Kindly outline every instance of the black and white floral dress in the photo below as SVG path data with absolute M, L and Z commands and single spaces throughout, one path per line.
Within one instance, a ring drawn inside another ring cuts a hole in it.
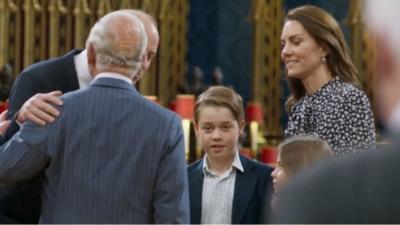
M 306 95 L 297 103 L 292 108 L 292 114 L 289 118 L 287 129 L 285 131 L 285 136 L 288 137 L 300 135 L 310 135 L 317 136 L 327 141 L 336 155 L 349 155 L 355 152 L 367 149 L 375 145 L 375 130 L 374 119 L 369 100 L 365 93 L 351 84 L 342 81 L 336 77 L 323 86 L 323 87 L 312 95 Z

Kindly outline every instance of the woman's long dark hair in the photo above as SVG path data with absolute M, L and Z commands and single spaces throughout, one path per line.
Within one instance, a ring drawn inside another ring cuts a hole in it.
M 338 76 L 342 81 L 354 84 L 358 87 L 359 83 L 357 76 L 358 74 L 357 70 L 352 61 L 349 53 L 349 49 L 347 45 L 343 34 L 337 22 L 329 13 L 318 7 L 309 5 L 305 5 L 293 9 L 289 11 L 284 21 L 290 21 L 295 20 L 302 24 L 304 28 L 315 40 L 318 44 L 326 49 L 328 53 L 326 57 L 327 61 L 326 62 L 329 70 L 333 76 Z M 292 107 L 306 94 L 306 90 L 301 81 L 301 80 L 294 78 L 290 78 L 286 75 L 291 94 L 285 104 L 287 113 L 291 115 Z

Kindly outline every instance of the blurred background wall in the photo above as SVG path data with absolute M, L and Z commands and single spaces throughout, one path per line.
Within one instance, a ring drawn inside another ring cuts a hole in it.
M 280 59 L 280 34 L 284 16 L 287 10 L 302 4 L 313 4 L 321 7 L 332 13 L 339 22 L 345 34 L 360 75 L 363 87 L 374 104 L 374 94 L 372 90 L 374 62 L 374 40 L 364 31 L 361 12 L 362 0 L 73 0 L 0 0 L 0 71 L 13 79 L 26 67 L 37 61 L 62 55 L 74 48 L 82 48 L 90 28 L 97 19 L 109 11 L 124 8 L 136 8 L 145 10 L 155 17 L 158 23 L 161 39 L 159 50 L 150 70 L 137 86 L 144 95 L 155 95 L 162 106 L 169 107 L 179 94 L 197 94 L 209 86 L 215 84 L 231 86 L 243 96 L 245 104 L 261 107 L 262 133 L 268 143 L 274 145 L 280 140 L 287 120 L 283 107 L 288 91 L 283 76 L 283 70 Z

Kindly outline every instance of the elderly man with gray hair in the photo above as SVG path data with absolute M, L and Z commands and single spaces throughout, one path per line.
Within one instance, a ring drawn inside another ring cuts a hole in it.
M 132 84 L 132 79 L 142 67 L 142 62 L 147 44 L 147 39 L 142 22 L 133 14 L 121 11 L 115 11 L 101 18 L 92 29 L 86 43 L 87 57 L 90 73 L 95 77 L 87 88 L 65 94 L 62 98 L 63 104 L 59 109 L 61 114 L 54 122 L 43 127 L 30 122 L 25 122 L 18 133 L 0 148 L 0 185 L 5 186 L 34 177 L 42 171 L 45 175 L 42 191 L 42 208 L 40 223 L 189 223 L 189 213 L 188 190 L 182 131 L 179 116 L 147 100 L 140 95 Z

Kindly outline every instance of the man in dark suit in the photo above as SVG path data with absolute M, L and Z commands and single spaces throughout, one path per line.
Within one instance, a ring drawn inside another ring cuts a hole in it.
M 13 86 L 10 94 L 8 114 L 9 119 L 15 118 L 20 124 L 28 119 L 40 125 L 44 125 L 53 121 L 55 117 L 60 113 L 50 104 L 59 105 L 63 104 L 57 97 L 64 93 L 86 87 L 89 82 L 93 79 L 88 69 L 86 51 L 75 49 L 63 56 L 34 64 L 23 71 L 18 77 Z M 132 13 L 140 19 L 144 25 L 148 39 L 148 44 L 146 49 L 146 53 L 142 61 L 142 67 L 133 78 L 134 83 L 141 79 L 145 72 L 149 69 L 151 62 L 157 51 L 159 43 L 159 36 L 156 21 L 148 14 L 139 10 L 123 10 L 127 12 Z M 16 128 L 7 131 L 7 136 L 12 136 L 19 127 L 15 120 L 11 126 L 16 125 Z M 36 94 L 35 98 L 30 98 Z
M 338 159 L 312 169 L 295 178 L 282 193 L 279 200 L 276 218 L 273 222 L 278 223 L 319 223 L 323 224 L 342 223 L 352 224 L 357 223 L 373 223 L 377 224 L 400 223 L 400 172 L 399 168 L 400 156 L 400 45 L 400 31 L 398 27 L 400 2 L 393 0 L 383 0 L 379 1 L 369 0 L 366 4 L 365 12 L 367 24 L 373 33 L 377 36 L 379 66 L 378 64 L 377 97 L 380 108 L 381 117 L 393 138 L 392 144 L 379 151 L 374 151 L 362 154 L 346 159 Z
M 183 135 L 179 116 L 147 100 L 139 94 L 132 84 L 132 79 L 141 67 L 147 40 L 143 25 L 137 17 L 124 11 L 116 11 L 105 16 L 93 27 L 86 42 L 89 70 L 96 78 L 86 88 L 66 94 L 62 97 L 64 104 L 60 109 L 62 113 L 54 122 L 43 127 L 28 122 L 24 124 L 19 132 L 5 145 L 0 147 L 0 185 L 7 185 L 34 177 L 43 170 L 45 177 L 42 192 L 42 209 L 40 222 L 45 223 L 189 223 L 189 209 L 188 190 Z
M 12 119 L 8 131 L 5 127 L 9 124 L 2 123 L 0 130 L 0 134 L 4 134 L 6 129 L 7 131 L 5 135 L 1 137 L 0 143 L 3 143 L 11 138 L 19 129 L 19 125 L 17 121 L 21 124 L 28 120 L 32 121 L 43 126 L 53 121 L 59 115 L 59 111 L 52 105 L 61 105 L 60 95 L 86 86 L 92 79 L 88 68 L 86 50 L 73 50 L 64 56 L 44 61 L 35 64 L 29 67 L 19 75 L 12 89 L 8 114 L 8 118 Z M 42 176 L 39 176 L 28 182 L 20 182 L 11 187 L 0 189 L 0 215 L 3 214 L 0 218 L 0 222 L 9 223 L 12 221 L 20 223 L 37 223 L 40 213 L 40 189 Z M 143 22 L 148 38 L 148 43 L 145 55 L 142 61 L 142 66 L 132 80 L 135 82 L 140 79 L 144 73 L 150 66 L 151 61 L 157 51 L 159 41 L 159 37 L 155 21 L 150 15 L 138 10 L 123 10 L 135 15 Z M 11 220 L 3 219 L 1 218 L 8 218 Z

